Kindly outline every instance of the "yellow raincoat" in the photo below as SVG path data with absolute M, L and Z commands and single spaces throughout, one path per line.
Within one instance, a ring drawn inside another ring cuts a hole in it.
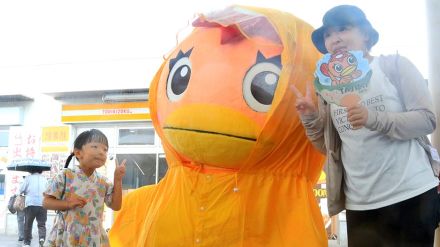
M 237 6 L 233 6 L 222 11 L 200 16 L 194 23 L 194 30 L 169 56 L 158 71 L 150 86 L 150 109 L 154 126 L 162 141 L 168 164 L 167 175 L 156 185 L 142 187 L 128 194 L 110 232 L 111 246 L 171 246 L 175 247 L 204 246 L 214 247 L 237 246 L 296 246 L 303 247 L 328 246 L 321 214 L 312 190 L 322 170 L 323 158 L 312 146 L 306 137 L 295 108 L 295 95 L 289 87 L 293 83 L 301 91 L 305 91 L 306 83 L 313 81 L 313 73 L 319 54 L 310 41 L 311 26 L 290 14 L 270 9 Z

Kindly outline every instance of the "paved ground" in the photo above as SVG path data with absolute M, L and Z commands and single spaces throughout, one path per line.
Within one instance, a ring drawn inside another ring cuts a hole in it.
M 6 219 L 6 230 L 2 229 L 0 233 L 0 247 L 21 247 L 23 244 L 23 242 L 18 242 L 17 223 L 16 215 L 8 213 Z M 39 247 L 38 238 L 38 229 L 36 219 L 33 225 L 32 232 L 32 236 L 31 247 Z M 48 234 L 52 227 L 55 215 L 53 212 L 49 212 L 47 217 L 46 228 L 46 233 Z
M 24 242 L 18 242 L 18 237 L 14 235 L 10 235 L 0 234 L 0 246 L 5 247 L 21 247 L 23 243 Z M 347 246 L 346 243 L 338 244 L 339 243 L 335 240 L 330 240 L 329 243 L 329 247 L 343 247 Z M 37 241 L 38 237 L 39 236 L 35 235 L 33 236 L 33 240 L 31 244 L 31 247 L 37 247 L 39 246 Z
M 347 247 L 347 243 L 343 241 L 331 240 L 329 240 L 328 245 L 328 247 Z

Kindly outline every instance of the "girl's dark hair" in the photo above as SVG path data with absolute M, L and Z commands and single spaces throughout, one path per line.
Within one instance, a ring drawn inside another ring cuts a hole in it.
M 74 149 L 76 149 L 81 150 L 83 146 L 87 144 L 87 143 L 94 142 L 100 143 L 106 145 L 108 148 L 108 140 L 106 136 L 99 130 L 95 129 L 91 129 L 81 133 L 75 140 L 74 143 Z M 71 160 L 74 156 L 74 155 L 73 151 L 68 157 L 65 164 L 64 168 L 67 168 Z

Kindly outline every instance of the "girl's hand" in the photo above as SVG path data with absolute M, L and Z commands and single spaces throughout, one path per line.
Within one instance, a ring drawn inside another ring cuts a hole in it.
M 306 93 L 304 97 L 301 92 L 293 85 L 290 86 L 291 90 L 295 93 L 296 97 L 296 101 L 295 106 L 298 112 L 302 115 L 310 115 L 316 113 L 317 111 L 316 107 L 312 99 L 310 91 L 310 87 L 309 83 L 307 83 L 306 88 Z
M 77 207 L 83 208 L 87 202 L 87 199 L 84 198 L 72 193 L 65 199 L 67 203 L 67 208 L 69 209 L 73 209 Z
M 359 129 L 365 126 L 366 123 L 368 119 L 368 109 L 364 106 L 357 104 L 358 105 L 351 106 L 347 108 L 347 116 L 348 120 L 354 129 Z
M 121 182 L 123 178 L 125 175 L 126 168 L 125 166 L 126 160 L 124 159 L 121 164 L 119 164 L 117 159 L 115 160 L 116 164 L 116 168 L 114 174 L 114 181 L 117 182 Z

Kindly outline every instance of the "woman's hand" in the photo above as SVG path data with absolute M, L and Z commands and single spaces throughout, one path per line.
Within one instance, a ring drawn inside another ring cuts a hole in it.
M 366 123 L 368 119 L 368 109 L 364 106 L 357 104 L 356 105 L 348 107 L 347 110 L 347 116 L 348 120 L 354 129 L 359 129 L 365 126 Z
M 313 114 L 317 112 L 317 109 L 312 99 L 310 91 L 310 87 L 309 83 L 307 83 L 306 88 L 306 93 L 304 97 L 301 92 L 293 85 L 290 86 L 291 90 L 295 93 L 296 97 L 296 101 L 295 106 L 298 112 L 302 115 L 309 115 Z
M 116 164 L 116 168 L 114 174 L 114 182 L 122 182 L 122 180 L 125 175 L 126 170 L 125 163 L 126 165 L 126 160 L 124 159 L 120 165 L 117 159 L 115 160 Z

